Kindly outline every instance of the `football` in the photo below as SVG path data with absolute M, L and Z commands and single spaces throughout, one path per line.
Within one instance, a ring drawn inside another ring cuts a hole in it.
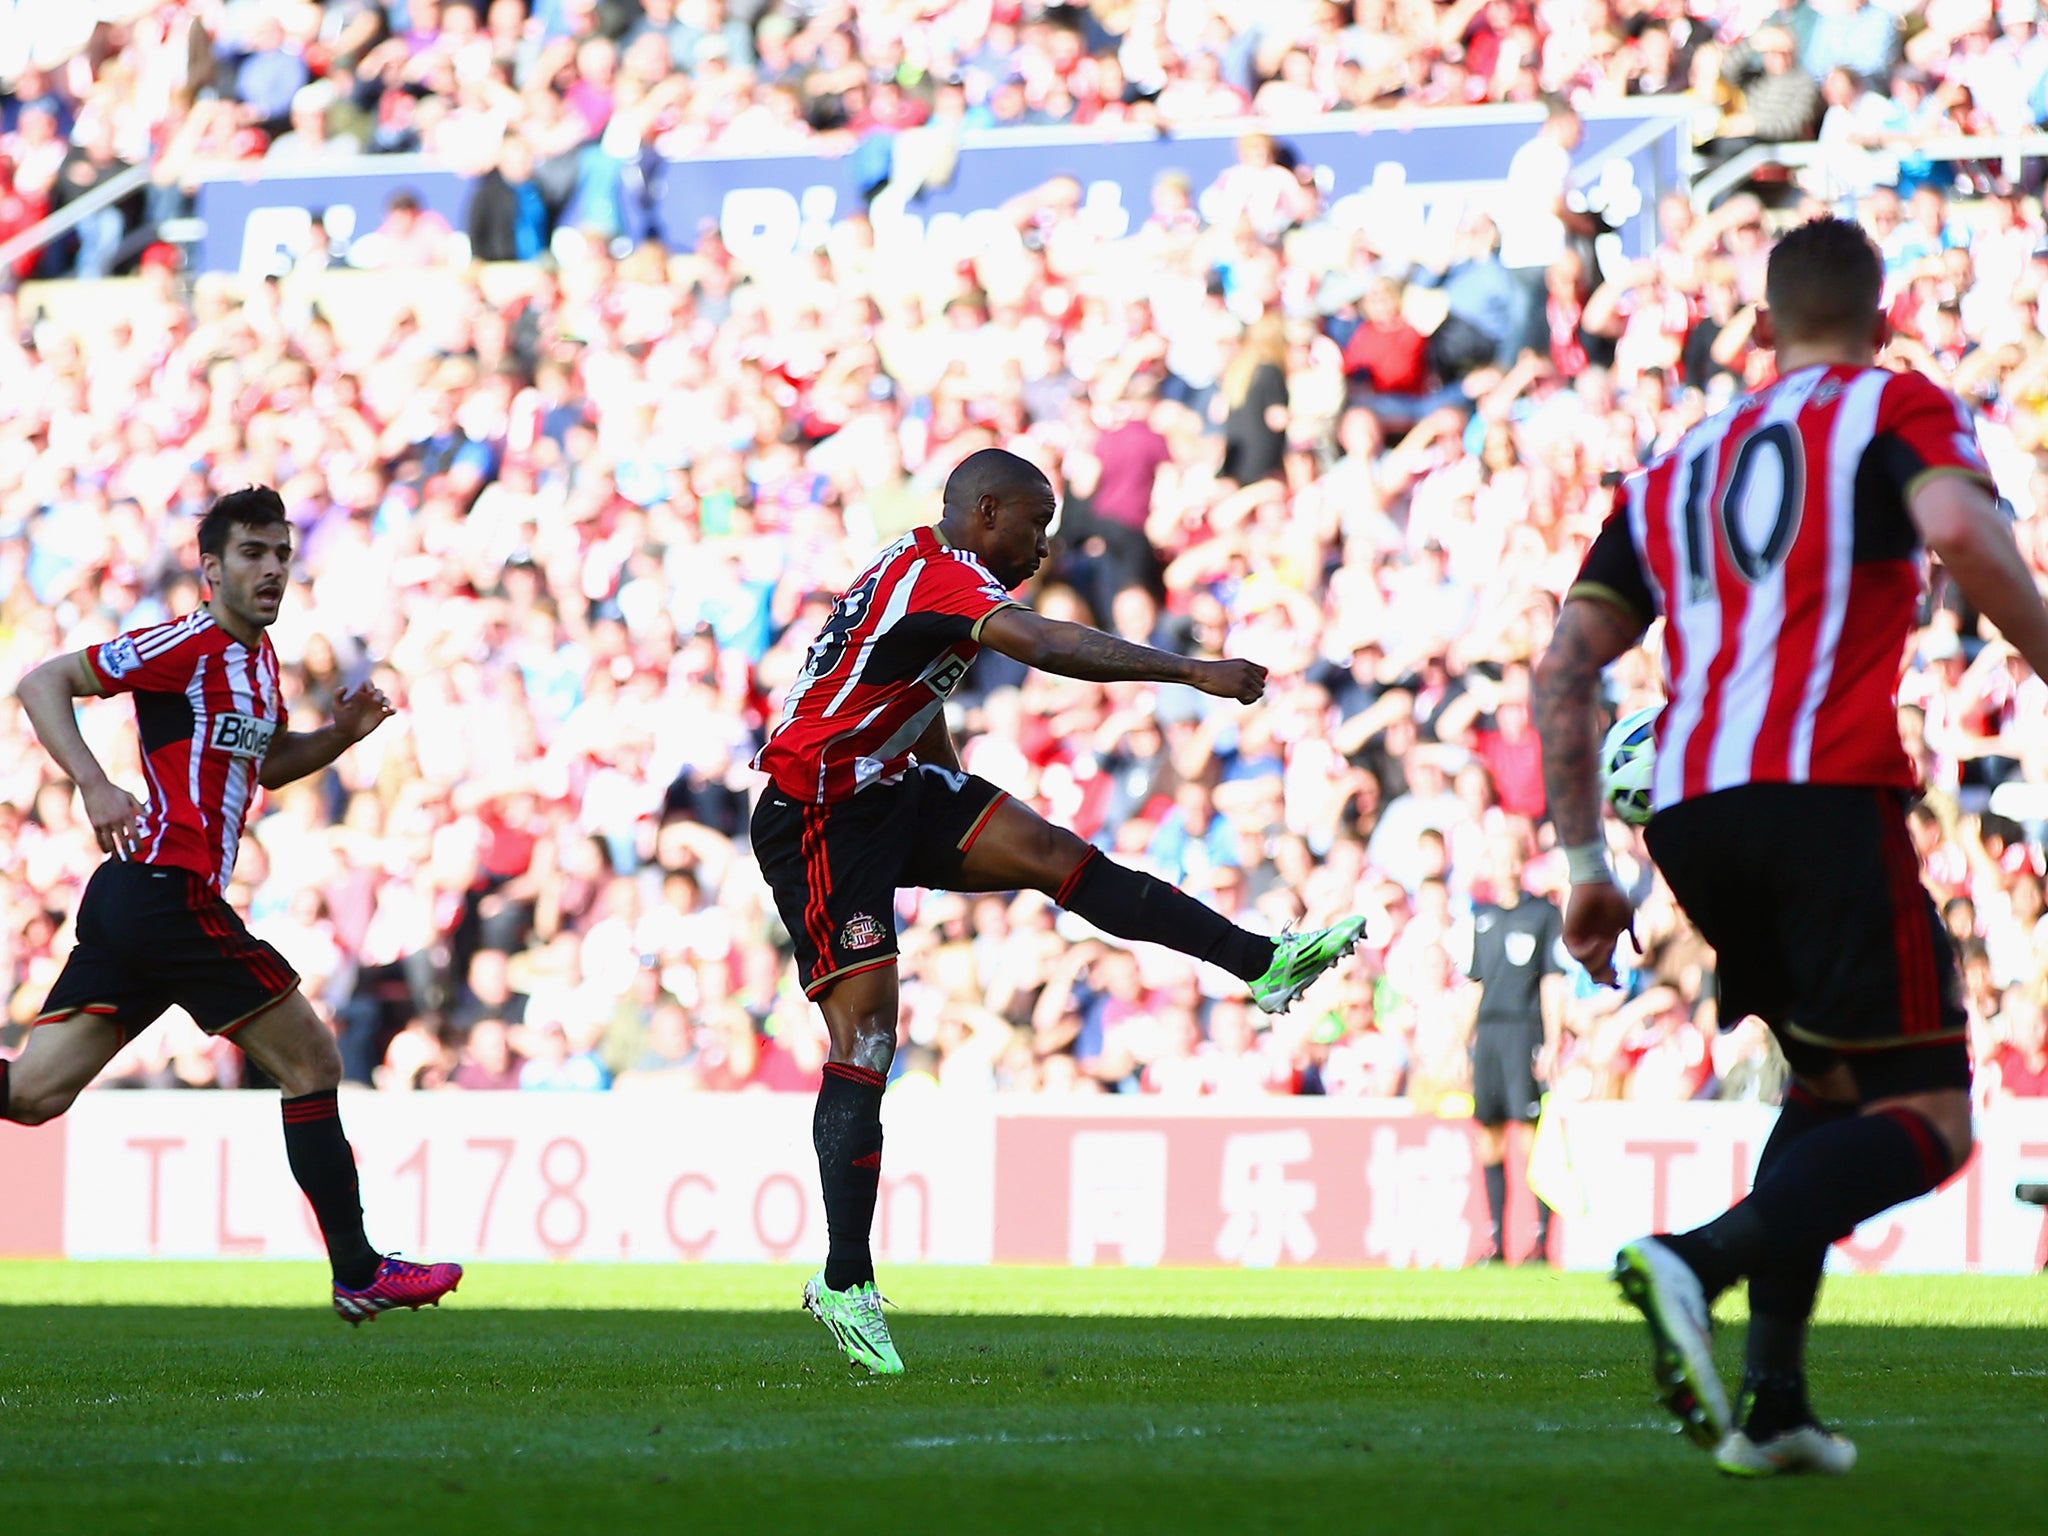
M 1647 824 L 1653 813 L 1652 791 L 1654 771 L 1656 726 L 1662 706 L 1650 706 L 1633 711 L 1619 719 L 1606 735 L 1601 752 L 1602 787 L 1607 800 L 1622 820 L 1637 827 Z

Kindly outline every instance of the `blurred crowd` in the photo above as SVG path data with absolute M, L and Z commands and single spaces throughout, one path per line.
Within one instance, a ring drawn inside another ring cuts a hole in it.
M 947 179 L 965 131 L 1047 125 L 1171 131 L 1252 114 L 1284 125 L 1335 110 L 1533 102 L 1550 93 L 1581 107 L 1637 95 L 1682 98 L 1692 106 L 1701 153 L 1716 161 L 1758 142 L 1820 140 L 1830 175 L 1855 185 L 1992 184 L 1990 165 L 1927 161 L 1916 147 L 1966 134 L 2034 132 L 2048 116 L 2048 49 L 2037 0 L 1280 0 L 1111 0 L 1052 6 L 1020 0 L 116 0 L 90 6 L 16 0 L 0 33 L 0 240 L 136 165 L 148 167 L 147 183 L 41 256 L 42 274 L 123 271 L 149 251 L 160 223 L 188 211 L 195 176 L 240 161 L 301 170 L 365 155 L 420 151 L 478 181 L 462 236 L 484 260 L 533 257 L 561 226 L 619 237 L 666 161 L 702 152 L 853 154 L 860 185 Z M 382 241 L 354 253 L 359 263 L 403 262 L 407 240 L 395 259 Z M 396 233 L 409 236 L 416 209 L 398 208 Z
M 1247 709 L 1174 688 L 1073 683 L 984 655 L 948 707 L 967 767 L 1254 928 L 1369 914 L 1362 954 L 1277 1020 L 1247 1009 L 1238 984 L 1165 952 L 1112 945 L 1041 898 L 903 893 L 900 1081 L 960 1093 L 1397 1096 L 1439 1115 L 1467 1113 L 1471 910 L 1516 877 L 1537 897 L 1562 895 L 1529 710 L 1529 670 L 1619 476 L 1770 370 L 1751 335 L 1773 225 L 1810 207 L 1802 191 L 1660 206 L 1654 254 L 1602 266 L 1555 169 L 1579 123 L 1555 103 L 1494 206 L 1346 231 L 1257 134 L 1213 186 L 1162 175 L 1143 226 L 1113 241 L 1078 215 L 1078 185 L 1061 179 L 1014 203 L 970 255 L 848 215 L 797 257 L 748 266 L 708 233 L 692 252 L 586 244 L 561 259 L 383 275 L 302 267 L 271 281 L 197 280 L 152 263 L 135 279 L 0 294 L 0 965 L 8 996 L 0 1048 L 15 1049 L 70 945 L 69 917 L 96 858 L 91 832 L 10 695 L 30 665 L 198 604 L 194 521 L 212 494 L 253 482 L 278 486 L 298 529 L 298 573 L 275 630 L 294 728 L 317 726 L 337 690 L 371 677 L 402 712 L 325 774 L 261 800 L 230 896 L 302 972 L 356 1079 L 389 1090 L 801 1089 L 816 1083 L 825 1046 L 745 841 L 754 750 L 835 594 L 890 539 L 933 518 L 951 466 L 991 444 L 1038 462 L 1062 496 L 1056 555 L 1027 596 L 1039 609 L 1187 653 L 1248 655 L 1272 669 L 1267 699 Z M 2042 841 L 2048 810 L 2048 689 L 1941 584 L 1903 661 L 1902 722 L 1929 784 L 1913 823 L 1926 874 L 1963 949 L 1983 1095 L 2048 1093 Z M 2048 229 L 2027 185 L 1934 180 L 1845 198 L 1887 255 L 1896 367 L 1921 368 L 1968 399 L 2033 568 L 2048 576 L 2048 344 L 2038 320 Z M 1711 960 L 1618 820 L 1613 856 L 1642 903 L 1640 955 L 1613 989 L 1575 971 L 1553 1090 L 1574 1099 L 1774 1099 L 1784 1067 L 1756 1021 L 1718 1029 Z M 176 1018 L 122 1053 L 107 1086 L 232 1085 L 239 1055 Z M 877 9 L 791 18 L 865 48 L 885 19 L 902 45 L 954 18 Z M 129 704 L 85 705 L 85 731 L 120 783 L 141 783 Z M 1655 655 L 1633 653 L 1610 676 L 1615 711 L 1655 699 Z M 692 82 L 749 30 L 725 21 L 674 56 Z M 544 59 L 551 26 L 600 30 L 606 7 L 537 11 Z M 329 10 L 371 42 L 391 23 L 372 6 Z M 1553 38 L 1586 7 L 1544 6 Z

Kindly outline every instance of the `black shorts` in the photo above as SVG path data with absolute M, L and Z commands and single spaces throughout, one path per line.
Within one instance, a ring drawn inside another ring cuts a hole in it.
M 1541 1022 L 1478 1022 L 1473 1031 L 1471 1054 L 1474 1119 L 1484 1125 L 1497 1126 L 1511 1121 L 1534 1123 L 1540 1116 L 1542 1091 L 1535 1074 L 1535 1060 L 1543 1045 L 1544 1031 Z
M 113 1018 L 125 1038 L 134 1038 L 171 1006 L 183 1007 L 208 1034 L 226 1034 L 297 989 L 300 977 L 272 946 L 254 936 L 207 878 L 182 868 L 110 859 L 100 865 L 83 892 L 76 920 L 77 942 L 36 1020 L 43 1024 L 81 1013 Z
M 904 887 L 958 889 L 964 856 L 1007 794 L 985 780 L 932 765 L 918 765 L 895 782 L 872 785 L 837 805 L 821 806 L 799 803 L 771 785 L 754 810 L 751 834 L 753 850 L 796 948 L 800 982 L 813 998 L 838 979 L 896 961 L 895 892 Z
M 1736 787 L 1683 802 L 1657 815 L 1647 829 L 1648 848 L 1685 911 L 1717 953 L 1721 1016 L 1727 1027 L 1753 1013 L 1771 1025 L 1795 1074 L 1812 1079 L 1847 1061 L 1865 1099 L 1970 1085 L 1966 1014 L 1956 952 L 1920 876 L 1920 863 L 1905 821 L 1906 797 L 1899 791 L 1864 787 L 1767 784 Z

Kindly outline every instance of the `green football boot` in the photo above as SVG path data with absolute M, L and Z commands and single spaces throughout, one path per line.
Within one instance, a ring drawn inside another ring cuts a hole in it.
M 1353 916 L 1325 929 L 1283 935 L 1275 941 L 1275 954 L 1267 970 L 1249 985 L 1258 1007 L 1269 1015 L 1285 1012 L 1322 973 L 1338 962 L 1356 946 L 1367 921 L 1364 916 Z
M 826 1286 L 822 1269 L 806 1283 L 803 1293 L 803 1307 L 827 1327 L 848 1359 L 879 1375 L 901 1375 L 905 1367 L 891 1339 L 883 1311 L 883 1299 L 872 1280 L 838 1292 Z

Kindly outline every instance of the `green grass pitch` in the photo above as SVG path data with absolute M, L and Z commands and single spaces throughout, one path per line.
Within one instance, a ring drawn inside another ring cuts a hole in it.
M 1002 1532 L 1577 1532 L 1971 1536 L 2041 1528 L 2048 1508 L 2048 1279 L 1831 1279 L 1813 1357 L 1818 1405 L 1861 1444 L 1864 1466 L 1844 1481 L 1731 1482 L 1671 1431 L 1649 1399 L 1645 1338 L 1602 1280 L 1587 1275 L 893 1269 L 884 1275 L 908 1376 L 870 1382 L 836 1360 L 823 1330 L 796 1309 L 801 1270 L 715 1267 L 480 1267 L 446 1307 L 350 1330 L 326 1311 L 322 1273 L 303 1265 L 0 1264 L 0 1533 L 259 1532 L 569 1533 L 742 1531 L 813 1536 Z M 1740 1328 L 1723 1328 L 1723 1370 L 1735 1371 Z

